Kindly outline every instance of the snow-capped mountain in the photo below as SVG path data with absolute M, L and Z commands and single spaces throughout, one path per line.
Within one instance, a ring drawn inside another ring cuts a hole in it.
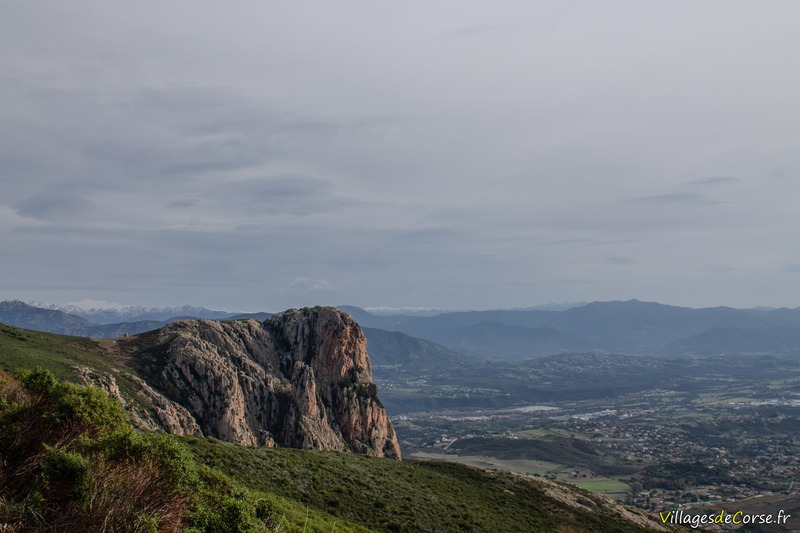
M 93 300 L 83 300 L 79 302 L 64 304 L 52 304 L 40 302 L 27 302 L 32 306 L 40 308 L 60 311 L 81 317 L 96 324 L 110 324 L 122 322 L 151 321 L 163 321 L 177 317 L 183 317 L 221 319 L 228 318 L 237 314 L 232 312 L 213 310 L 201 307 L 187 305 L 176 307 L 160 307 L 128 306 Z

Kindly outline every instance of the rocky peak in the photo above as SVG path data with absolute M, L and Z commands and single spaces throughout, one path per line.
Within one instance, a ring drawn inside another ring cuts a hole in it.
M 394 429 L 377 395 L 363 333 L 350 316 L 336 308 L 316 307 L 290 310 L 261 322 L 251 319 L 234 321 L 186 320 L 174 322 L 156 333 L 155 345 L 137 352 L 151 355 L 158 352 L 158 365 L 143 359 L 141 367 L 155 388 L 190 412 L 204 435 L 248 445 L 285 446 L 312 449 L 350 451 L 400 459 L 400 452 Z
M 316 307 L 318 308 L 293 309 L 272 317 L 263 323 L 272 334 L 278 345 L 282 350 L 282 361 L 293 363 L 300 361 L 313 369 L 317 378 L 338 386 L 344 380 L 348 379 L 354 383 L 369 385 L 372 380 L 371 364 L 367 352 L 366 340 L 360 328 L 348 314 L 331 307 Z

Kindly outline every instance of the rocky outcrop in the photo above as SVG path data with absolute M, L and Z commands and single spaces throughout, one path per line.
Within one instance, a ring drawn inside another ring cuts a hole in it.
M 136 428 L 153 431 L 161 429 L 173 434 L 182 435 L 202 436 L 202 432 L 194 418 L 185 408 L 170 400 L 133 374 L 126 374 L 123 378 L 133 385 L 133 397 L 122 394 L 116 378 L 112 373 L 82 366 L 75 366 L 75 370 L 85 384 L 99 387 L 103 389 L 111 396 L 118 400 L 129 414 L 131 422 Z M 119 374 L 119 370 L 114 368 L 113 372 Z
M 284 446 L 308 449 L 351 451 L 384 457 L 401 458 L 394 429 L 377 395 L 363 333 L 349 315 L 334 308 L 318 307 L 311 309 L 291 310 L 262 322 L 251 319 L 235 321 L 188 320 L 175 322 L 158 331 L 152 345 L 137 351 L 150 357 L 140 365 L 150 383 L 170 400 L 184 407 L 196 421 L 203 435 L 247 445 Z

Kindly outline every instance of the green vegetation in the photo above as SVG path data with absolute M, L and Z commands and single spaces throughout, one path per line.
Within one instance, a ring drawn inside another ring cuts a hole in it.
M 563 470 L 565 466 L 550 462 L 525 459 L 500 459 L 483 455 L 466 455 L 415 450 L 404 457 L 416 460 L 433 460 L 453 462 L 483 469 L 500 470 L 536 475 L 541 476 L 557 470 Z
M 13 371 L 20 369 L 32 369 L 38 366 L 47 369 L 60 379 L 75 379 L 77 375 L 73 367 L 82 365 L 98 369 L 104 369 L 114 366 L 100 347 L 98 342 L 92 339 L 54 334 L 15 328 L 0 323 L 0 370 Z
M 630 491 L 630 487 L 623 482 L 607 478 L 596 478 L 592 479 L 581 479 L 571 480 L 572 483 L 582 488 L 592 492 L 615 493 L 625 493 Z
M 20 531 L 122 531 L 126 532 L 179 531 L 191 532 L 326 531 L 368 531 L 328 516 L 276 495 L 249 490 L 221 472 L 197 462 L 185 445 L 171 435 L 138 431 L 129 425 L 120 404 L 100 389 L 60 382 L 48 371 L 36 368 L 18 379 L 6 374 L 0 375 L 0 452 L 4 465 L 0 475 L 0 521 Z
M 477 468 L 529 474 L 570 484 L 594 493 L 600 493 L 617 500 L 622 500 L 631 492 L 631 486 L 621 481 L 603 476 L 596 476 L 589 478 L 576 476 L 577 468 L 545 461 L 521 458 L 506 459 L 485 455 L 467 455 L 448 453 L 415 450 L 404 457 L 419 460 L 435 460 L 452 462 L 472 466 Z
M 199 461 L 220 470 L 254 490 L 281 495 L 309 508 L 331 514 L 340 519 L 363 524 L 379 531 L 557 531 L 571 528 L 575 531 L 638 531 L 642 529 L 626 524 L 621 524 L 605 502 L 583 490 L 560 488 L 589 508 L 569 504 L 549 496 L 541 482 L 522 476 L 504 472 L 490 472 L 458 464 L 434 461 L 402 462 L 346 453 L 244 447 L 209 439 L 187 438 L 186 442 Z
M 533 439 L 542 437 L 553 433 L 548 430 L 539 428 L 537 429 L 531 429 L 523 430 L 515 432 L 516 437 Z
M 81 369 L 88 369 L 99 374 L 113 374 L 115 381 L 123 395 L 139 412 L 145 412 L 153 408 L 140 392 L 139 386 L 133 378 L 133 371 L 124 365 L 129 361 L 129 356 L 124 350 L 129 342 L 104 339 L 93 339 L 48 333 L 17 328 L 0 324 L 0 370 L 10 372 L 28 371 L 38 367 L 46 369 L 58 379 L 81 383 Z
M 60 382 L 48 371 L 37 369 L 23 375 L 20 381 L 4 374 L 0 382 L 0 446 L 4 467 L 0 475 L 0 490 L 3 496 L 0 520 L 22 530 L 38 530 L 42 529 L 83 531 L 107 529 L 114 531 L 176 531 L 184 519 L 184 511 L 189 500 L 189 487 L 197 482 L 196 464 L 181 445 L 169 436 L 136 432 L 130 426 L 120 405 L 100 389 Z

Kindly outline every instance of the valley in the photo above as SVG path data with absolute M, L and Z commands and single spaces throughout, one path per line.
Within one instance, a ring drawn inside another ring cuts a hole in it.
M 573 354 L 530 361 L 495 363 L 496 371 L 490 374 L 483 365 L 409 378 L 379 367 L 375 371 L 386 404 L 393 418 L 405 457 L 413 459 L 442 459 L 490 469 L 524 472 L 597 491 L 654 513 L 666 509 L 721 505 L 748 500 L 750 506 L 765 511 L 775 497 L 783 496 L 796 503 L 799 499 L 796 483 L 800 469 L 800 365 L 795 358 L 769 356 L 666 359 L 587 354 Z M 438 406 L 432 409 L 414 409 L 415 401 Z

